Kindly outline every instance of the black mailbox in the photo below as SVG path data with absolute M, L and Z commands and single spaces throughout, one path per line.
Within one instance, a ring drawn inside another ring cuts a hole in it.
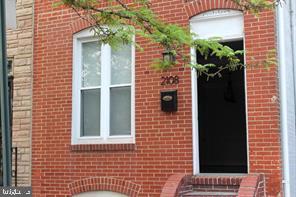
M 171 90 L 169 91 L 161 91 L 161 110 L 165 112 L 176 112 L 177 110 L 177 90 Z

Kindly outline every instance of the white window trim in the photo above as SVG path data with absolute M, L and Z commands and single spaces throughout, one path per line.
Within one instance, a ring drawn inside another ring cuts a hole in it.
M 131 84 L 109 85 L 109 87 L 131 86 L 131 135 L 125 135 L 109 136 L 109 130 L 101 131 L 101 136 L 96 137 L 90 136 L 80 137 L 80 102 L 81 94 L 80 96 L 81 84 L 81 44 L 84 42 L 95 41 L 99 40 L 94 37 L 90 29 L 86 29 L 73 35 L 73 60 L 72 95 L 72 119 L 71 144 L 124 144 L 135 143 L 135 47 L 136 46 L 132 45 L 132 49 Z M 106 96 L 101 96 L 101 110 L 102 114 L 108 114 L 107 116 L 101 115 L 101 128 L 109 128 L 109 124 L 110 98 L 110 87 L 108 91 L 100 94 Z M 102 58 L 102 65 L 101 69 L 107 69 L 104 71 L 110 74 L 106 75 L 102 75 L 101 80 L 102 82 L 110 77 L 111 57 L 110 49 L 110 45 L 102 45 L 101 57 L 104 56 L 109 56 L 110 58 Z M 99 88 L 97 87 L 91 87 L 86 89 L 95 88 Z M 107 65 L 109 66 L 102 66 Z

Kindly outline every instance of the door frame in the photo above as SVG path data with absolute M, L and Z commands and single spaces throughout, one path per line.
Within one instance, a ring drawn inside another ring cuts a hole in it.
M 198 116 L 198 85 L 197 72 L 196 70 L 192 68 L 191 71 L 191 80 L 192 112 L 192 144 L 193 152 L 192 150 L 193 156 L 193 175 L 195 175 L 200 174 L 199 147 L 199 137 Z M 246 132 L 246 139 L 247 161 L 247 173 L 249 173 L 249 155 L 248 122 L 248 114 L 247 85 L 247 81 L 246 68 L 244 68 L 244 82 L 245 98 Z M 227 38 L 222 38 L 221 41 L 228 41 L 243 40 L 243 48 L 245 52 L 245 37 L 244 32 L 242 35 L 238 36 L 237 35 L 233 36 L 227 36 Z M 191 48 L 190 51 L 191 59 L 191 63 L 195 64 L 196 58 L 196 52 L 195 48 Z M 246 65 L 246 56 L 244 53 L 244 62 Z M 192 31 L 192 24 L 190 19 L 190 28 Z M 226 9 L 221 9 L 222 11 Z M 231 173 L 226 173 L 229 174 L 233 174 Z M 244 24 L 243 27 L 241 28 L 244 28 Z M 211 12 L 211 10 L 208 11 Z M 228 17 L 230 16 L 225 16 Z M 192 32 L 195 33 L 197 32 Z

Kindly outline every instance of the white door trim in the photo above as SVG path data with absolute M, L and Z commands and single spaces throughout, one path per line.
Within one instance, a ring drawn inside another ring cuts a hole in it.
M 197 82 L 197 71 L 194 69 L 192 69 L 191 72 L 191 85 L 192 91 L 191 89 L 192 95 L 192 129 L 193 129 L 192 133 L 193 153 L 193 173 L 194 175 L 200 173 L 199 156 L 199 139 L 198 134 L 199 136 L 198 127 L 198 102 L 197 87 L 198 89 Z M 196 53 L 194 48 L 191 48 L 191 61 L 193 64 L 196 59 Z
M 221 40 L 226 41 L 236 40 L 243 39 L 244 45 L 245 48 L 244 29 L 243 13 L 239 11 L 235 10 L 228 10 L 222 9 L 220 10 L 214 10 L 206 12 L 191 18 L 190 23 L 190 28 L 192 33 L 198 34 L 198 28 L 195 27 L 201 22 L 202 26 L 206 24 L 205 21 L 212 23 L 210 26 L 215 26 L 215 20 L 222 21 L 220 20 L 225 18 L 226 26 L 230 27 L 234 24 L 227 25 L 227 19 L 229 22 L 233 22 L 233 20 L 228 20 L 232 17 L 236 18 L 236 20 L 241 20 L 236 23 L 241 25 L 241 27 L 234 30 L 231 35 L 229 34 L 222 34 Z M 192 112 L 192 133 L 193 155 L 193 174 L 195 175 L 200 173 L 199 150 L 199 143 L 198 120 L 198 95 L 197 76 L 197 72 L 194 68 L 191 71 L 191 78 Z M 247 161 L 248 173 L 249 171 L 249 156 L 248 133 L 248 121 L 247 98 L 247 87 L 246 72 L 246 68 L 244 71 L 245 95 L 245 101 L 246 123 L 246 135 Z M 196 58 L 196 52 L 194 48 L 191 48 L 191 62 L 195 64 Z M 204 39 L 212 37 L 213 35 L 211 32 L 210 35 L 202 34 L 197 36 Z M 244 56 L 244 60 L 246 63 L 246 59 Z M 198 27 L 201 28 L 208 28 L 206 27 Z M 214 36 L 219 36 L 218 34 Z

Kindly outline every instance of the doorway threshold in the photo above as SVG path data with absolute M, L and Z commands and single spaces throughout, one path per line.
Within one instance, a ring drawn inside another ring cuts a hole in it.
M 249 174 L 247 173 L 200 173 L 193 175 L 194 176 L 245 176 Z

